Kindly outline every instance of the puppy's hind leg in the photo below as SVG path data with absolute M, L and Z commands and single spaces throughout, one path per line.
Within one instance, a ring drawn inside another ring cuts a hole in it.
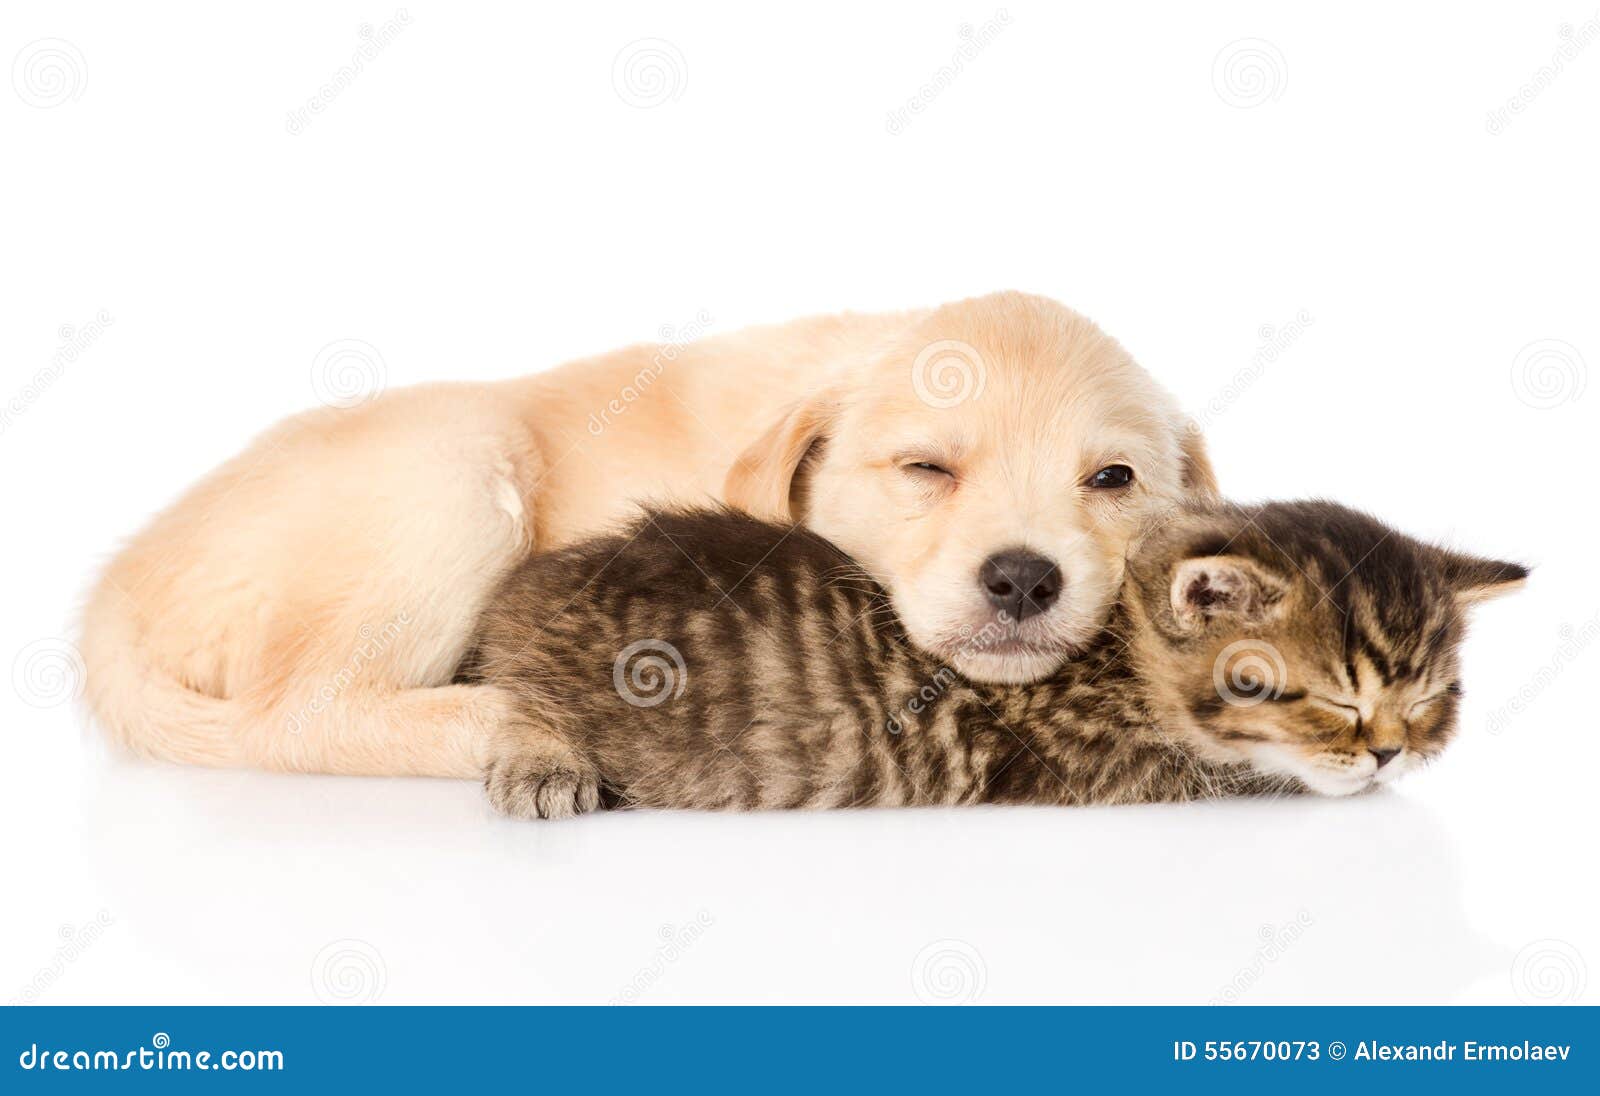
M 395 422 L 343 453 L 334 502 L 325 501 L 298 534 L 308 547 L 306 564 L 294 568 L 263 623 L 252 686 L 239 695 L 248 714 L 243 744 L 248 762 L 266 768 L 353 774 L 479 777 L 500 723 L 515 711 L 499 687 L 458 682 L 455 673 L 472 644 L 477 618 L 501 578 L 530 553 L 536 540 L 534 504 L 542 463 L 529 434 L 473 392 L 440 394 L 394 407 Z

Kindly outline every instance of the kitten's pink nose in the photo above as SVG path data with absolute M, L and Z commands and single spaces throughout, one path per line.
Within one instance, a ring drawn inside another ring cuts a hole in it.
M 1401 749 L 1369 749 L 1369 753 L 1375 758 L 1378 770 L 1382 768 L 1400 753 Z

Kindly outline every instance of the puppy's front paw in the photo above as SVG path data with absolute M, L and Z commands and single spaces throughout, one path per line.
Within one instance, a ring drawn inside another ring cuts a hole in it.
M 485 774 L 485 788 L 491 804 L 502 813 L 519 818 L 560 819 L 595 810 L 600 805 L 599 782 L 594 773 L 567 759 L 540 752 L 501 758 L 490 763 Z

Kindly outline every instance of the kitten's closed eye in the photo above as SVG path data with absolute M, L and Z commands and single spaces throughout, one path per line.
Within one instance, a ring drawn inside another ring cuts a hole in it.
M 1409 709 L 1410 713 L 1415 713 L 1426 710 L 1430 706 L 1447 699 L 1458 698 L 1464 694 L 1459 682 L 1453 682 L 1444 689 L 1429 696 L 1414 702 Z
M 1359 724 L 1362 718 L 1360 707 L 1350 701 L 1338 700 L 1301 690 L 1285 690 L 1276 696 L 1269 698 L 1279 705 L 1308 708 L 1315 712 L 1331 716 L 1350 724 Z

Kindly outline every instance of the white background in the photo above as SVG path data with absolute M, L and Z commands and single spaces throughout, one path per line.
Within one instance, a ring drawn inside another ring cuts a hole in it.
M 491 7 L 410 0 L 408 24 L 298 133 L 288 121 L 397 10 L 374 2 L 151 10 L 131 4 L 8 3 L 0 20 L 0 64 L 17 59 L 0 99 L 4 233 L 0 293 L 5 521 L 0 816 L 8 880 L 0 907 L 0 999 L 51 1002 L 570 1001 L 1421 1002 L 1595 999 L 1600 953 L 1594 862 L 1600 609 L 1594 509 L 1600 280 L 1600 26 L 1591 1 L 1509 5 L 1502 11 L 1350 4 L 1310 17 L 1268 3 L 1116 10 L 1009 3 L 1009 21 L 895 133 L 888 122 L 997 11 L 983 4 Z M 740 816 L 632 814 L 540 825 L 496 818 L 473 784 L 192 771 L 112 757 L 86 725 L 70 650 L 79 599 L 118 540 L 272 420 L 315 403 L 312 363 L 330 341 L 359 338 L 381 351 L 387 384 L 519 375 L 711 315 L 714 331 L 820 311 L 917 306 L 1009 286 L 1049 294 L 1095 317 L 1205 420 L 1225 488 L 1238 499 L 1322 494 L 1367 507 L 1410 532 L 1537 565 L 1525 592 L 1481 611 L 1466 656 L 1464 734 L 1443 761 L 1388 793 L 1355 799 L 1103 810 L 984 810 Z M 27 73 L 41 38 L 67 42 L 61 85 Z M 667 41 L 654 86 L 627 63 L 646 37 Z M 1312 322 L 1265 360 L 1302 312 Z

